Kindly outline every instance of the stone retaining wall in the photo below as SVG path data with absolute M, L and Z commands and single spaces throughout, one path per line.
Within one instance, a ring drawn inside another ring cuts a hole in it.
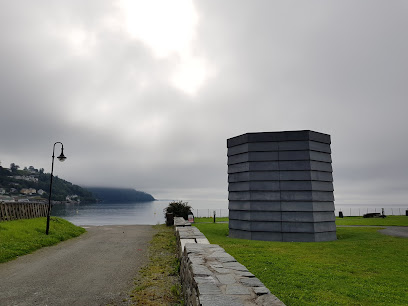
M 262 282 L 246 269 L 246 267 L 239 263 L 219 245 L 210 244 L 206 238 L 196 227 L 186 226 L 184 219 L 177 221 L 175 217 L 175 227 L 179 254 L 181 261 L 180 273 L 183 287 L 183 291 L 186 305 L 200 306 L 207 306 L 228 305 L 235 306 L 266 305 L 270 306 L 277 305 L 285 305 L 265 287 Z

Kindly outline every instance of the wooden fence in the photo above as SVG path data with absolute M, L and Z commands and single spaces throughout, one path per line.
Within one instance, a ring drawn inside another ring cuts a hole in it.
M 8 202 L 4 203 L 0 203 L 0 221 L 7 221 L 21 219 L 27 219 L 47 216 L 48 204 L 40 203 L 28 202 L 30 203 L 23 203 Z

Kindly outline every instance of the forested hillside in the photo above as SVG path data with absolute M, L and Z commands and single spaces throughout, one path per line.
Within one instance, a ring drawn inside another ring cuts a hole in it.
M 87 187 L 87 189 L 91 191 L 99 201 L 109 203 L 123 203 L 134 202 L 151 201 L 155 200 L 153 196 L 147 193 L 141 191 L 133 190 L 135 189 L 115 188 L 93 187 Z
M 48 199 L 50 183 L 50 173 L 44 173 L 44 169 L 36 169 L 32 166 L 19 170 L 19 166 L 11 163 L 10 168 L 4 168 L 0 166 L 0 186 L 3 195 L 11 197 L 25 197 L 32 200 L 39 199 Z M 53 181 L 52 200 L 57 201 L 66 201 L 67 197 L 75 201 L 90 203 L 96 202 L 96 199 L 90 191 L 72 183 L 54 176 Z

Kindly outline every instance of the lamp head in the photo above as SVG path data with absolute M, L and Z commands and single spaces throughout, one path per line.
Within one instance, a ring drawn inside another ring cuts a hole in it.
M 61 150 L 61 154 L 56 158 L 61 162 L 63 162 L 68 158 L 65 157 L 63 151 L 63 147 Z

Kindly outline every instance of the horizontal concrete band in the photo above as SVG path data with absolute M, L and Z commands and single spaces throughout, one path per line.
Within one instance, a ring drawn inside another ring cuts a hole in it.
M 270 211 L 289 212 L 298 212 L 323 211 L 334 211 L 334 201 L 328 201 L 317 202 L 309 201 L 287 202 L 281 201 L 229 201 L 229 210 L 259 211 L 266 212 Z
M 318 222 L 335 221 L 335 216 L 333 211 L 321 212 L 289 212 L 267 211 L 253 211 L 233 210 L 229 210 L 229 220 L 255 221 L 276 222 Z
M 228 174 L 228 182 L 234 182 L 257 181 L 318 181 L 333 182 L 333 177 L 332 172 L 316 171 L 312 171 L 306 170 L 304 171 L 249 171 L 233 173 Z
M 331 153 L 330 143 L 328 144 L 312 141 L 289 141 L 285 142 L 268 142 L 250 143 L 246 143 L 231 147 L 228 147 L 227 154 L 229 156 L 240 154 L 248 152 L 260 152 L 283 151 L 313 151 L 325 153 Z
M 331 221 L 313 222 L 299 222 L 277 221 L 259 221 L 237 220 L 229 219 L 229 229 L 235 229 L 249 231 L 274 232 L 306 233 L 323 232 L 332 231 L 336 231 L 336 227 L 335 222 Z
M 238 145 L 243 143 L 262 142 L 275 142 L 290 141 L 311 140 L 323 143 L 331 144 L 330 135 L 308 130 L 302 130 L 300 131 L 286 131 L 274 132 L 252 133 L 248 133 L 231 138 L 227 140 L 227 146 L 229 147 Z
M 253 240 L 272 241 L 291 242 L 317 242 L 332 241 L 337 239 L 336 232 L 334 231 L 330 232 L 308 233 L 289 233 L 267 232 L 253 232 L 234 229 L 229 229 L 229 237 L 234 238 L 246 239 Z
M 302 151 L 287 151 L 265 152 L 249 152 L 228 156 L 228 165 L 246 162 L 261 161 L 310 161 L 310 160 L 323 162 L 330 163 L 332 162 L 331 155 L 332 154 L 306 150 Z
M 314 161 L 259 161 L 255 162 L 247 162 L 230 165 L 228 167 L 228 174 L 236 173 L 240 172 L 257 171 L 313 171 L 332 172 L 332 167 L 331 163 L 322 162 Z
M 228 191 L 333 191 L 333 182 L 311 181 L 251 181 L 249 182 L 230 182 L 228 185 Z
M 334 197 L 333 192 L 315 191 L 239 191 L 230 191 L 228 199 L 232 201 L 248 201 L 252 200 L 267 201 L 325 201 L 334 201 Z

